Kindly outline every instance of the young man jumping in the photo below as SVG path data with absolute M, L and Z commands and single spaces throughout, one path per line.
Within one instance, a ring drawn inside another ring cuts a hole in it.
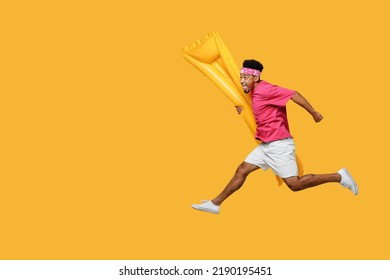
M 243 67 L 240 71 L 241 86 L 246 94 L 252 93 L 252 108 L 257 126 L 255 137 L 262 142 L 247 157 L 238 167 L 233 177 L 220 194 L 211 200 L 203 200 L 201 204 L 194 204 L 191 206 L 195 209 L 212 213 L 219 214 L 220 206 L 227 198 L 241 187 L 250 173 L 260 168 L 264 170 L 271 168 L 275 174 L 282 178 L 286 185 L 293 191 L 298 191 L 317 186 L 325 183 L 336 182 L 352 191 L 354 195 L 358 195 L 358 189 L 357 185 L 345 167 L 335 173 L 327 174 L 308 174 L 301 177 L 298 176 L 298 169 L 295 154 L 295 146 L 294 141 L 290 132 L 287 117 L 286 104 L 290 99 L 305 109 L 313 118 L 315 122 L 320 122 L 323 118 L 302 95 L 295 91 L 277 86 L 260 79 L 260 75 L 263 69 L 263 65 L 256 60 L 244 60 Z M 241 107 L 236 107 L 239 114 L 243 111 Z

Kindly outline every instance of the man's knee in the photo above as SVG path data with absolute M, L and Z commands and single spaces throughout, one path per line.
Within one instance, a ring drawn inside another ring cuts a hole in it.
M 259 168 L 251 164 L 244 162 L 238 166 L 238 167 L 236 171 L 236 175 L 244 177 L 248 176 L 250 173 Z
M 289 188 L 290 190 L 295 191 L 293 192 L 299 191 L 303 189 L 302 186 L 301 181 L 300 183 L 299 177 L 291 177 L 289 178 L 283 179 L 286 184 Z

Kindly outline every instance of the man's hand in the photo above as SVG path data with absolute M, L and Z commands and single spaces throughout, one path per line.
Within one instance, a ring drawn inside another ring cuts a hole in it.
M 241 113 L 243 110 L 244 109 L 240 106 L 235 106 L 236 110 L 237 110 L 238 114 L 242 114 Z
M 320 122 L 323 118 L 323 116 L 318 112 L 314 112 L 312 115 L 314 120 L 316 123 Z

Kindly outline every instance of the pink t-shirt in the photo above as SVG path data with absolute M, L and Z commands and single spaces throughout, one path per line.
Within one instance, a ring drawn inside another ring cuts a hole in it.
M 288 120 L 287 119 L 286 104 L 291 98 L 295 91 L 277 86 L 278 85 L 273 85 L 265 81 L 261 81 L 257 87 L 253 90 L 252 103 L 252 108 L 257 126 L 257 128 L 255 137 L 263 142 L 269 142 L 286 138 L 292 137 L 289 130 Z

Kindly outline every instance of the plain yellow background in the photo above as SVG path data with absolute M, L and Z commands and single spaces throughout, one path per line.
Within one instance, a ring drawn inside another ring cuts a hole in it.
M 389 190 L 387 181 L 389 153 L 388 138 L 388 78 L 390 62 L 388 32 L 390 24 L 387 1 L 235 1 L 199 1 L 9 1 L 0 3 L 1 50 L 0 115 L 1 148 L 0 153 L 0 259 L 390 259 Z M 236 167 L 256 145 L 244 122 L 221 91 L 181 56 L 181 49 L 212 31 L 218 31 L 238 64 L 246 58 L 259 59 L 265 66 L 263 79 L 299 91 L 324 115 L 323 123 L 316 124 L 304 110 L 292 103 L 288 104 L 290 126 L 307 174 L 334 172 L 345 165 L 361 187 L 357 198 L 336 183 L 298 193 L 290 192 L 286 186 L 277 187 L 273 173 L 260 171 L 250 175 L 244 187 L 224 204 L 218 216 L 192 210 L 191 204 L 216 196 L 232 176 Z

